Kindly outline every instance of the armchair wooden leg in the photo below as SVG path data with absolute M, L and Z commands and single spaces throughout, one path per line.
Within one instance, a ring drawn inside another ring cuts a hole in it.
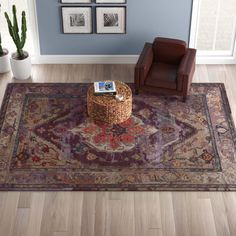
M 139 89 L 135 89 L 135 95 L 138 95 L 139 93 Z
M 182 103 L 183 101 L 185 104 L 187 97 L 187 95 L 183 95 Z

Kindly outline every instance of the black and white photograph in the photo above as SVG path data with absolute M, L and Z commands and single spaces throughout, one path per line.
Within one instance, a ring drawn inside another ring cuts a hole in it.
M 91 3 L 91 0 L 61 0 L 61 3 Z
M 124 3 L 122 4 L 126 3 L 126 0 L 96 0 L 96 3 L 109 3 L 113 4 L 113 3 L 115 4 L 122 3 L 120 4 Z
M 96 33 L 101 34 L 122 34 L 126 33 L 126 7 L 97 7 L 96 10 Z
M 73 27 L 80 27 L 85 26 L 85 15 L 82 13 L 78 13 L 80 14 L 72 14 L 68 17 L 70 17 L 70 26 Z
M 119 25 L 119 18 L 117 13 L 106 13 L 102 16 L 104 16 L 104 27 L 118 27 Z
M 92 33 L 92 8 L 90 7 L 62 7 L 63 30 L 64 33 L 82 33 L 80 34 L 87 33 Z

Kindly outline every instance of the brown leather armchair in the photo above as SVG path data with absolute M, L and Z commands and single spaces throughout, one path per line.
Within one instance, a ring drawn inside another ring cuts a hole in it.
M 141 91 L 155 92 L 166 95 L 176 95 L 183 96 L 183 101 L 185 102 L 187 97 L 189 88 L 192 82 L 193 75 L 195 70 L 196 49 L 187 48 L 186 43 L 182 40 L 163 38 L 158 37 L 154 40 L 153 44 L 149 43 L 146 43 L 137 63 L 135 69 L 135 91 L 137 95 Z

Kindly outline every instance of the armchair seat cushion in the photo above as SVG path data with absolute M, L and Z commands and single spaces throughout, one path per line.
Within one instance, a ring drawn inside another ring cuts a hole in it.
M 177 73 L 178 67 L 177 65 L 160 63 L 153 63 L 152 65 L 145 81 L 145 85 L 148 86 L 154 87 L 167 89 L 171 89 L 176 90 L 177 88 Z

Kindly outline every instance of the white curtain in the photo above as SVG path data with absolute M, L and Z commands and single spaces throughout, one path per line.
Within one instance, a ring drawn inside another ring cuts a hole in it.
M 197 34 L 197 41 L 196 45 L 198 50 L 213 52 L 221 51 L 226 53 L 227 51 L 231 54 L 234 47 L 234 43 L 236 35 L 236 0 L 199 0 L 199 14 Z

